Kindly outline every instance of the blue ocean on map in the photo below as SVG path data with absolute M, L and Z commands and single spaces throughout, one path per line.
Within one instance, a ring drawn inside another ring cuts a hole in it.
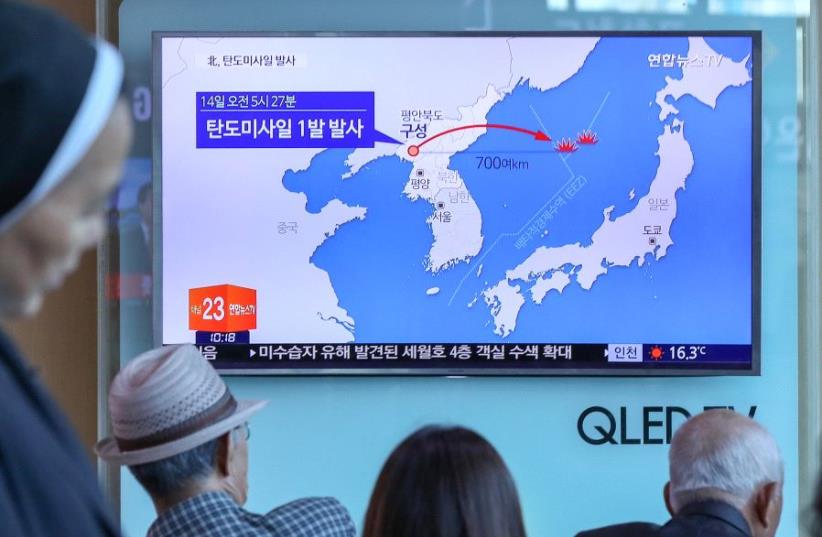
M 482 215 L 483 248 L 477 257 L 432 275 L 423 267 L 434 237 L 426 220 L 434 210 L 427 201 L 411 202 L 402 192 L 413 166 L 397 157 L 384 157 L 369 164 L 352 177 L 343 180 L 348 149 L 327 150 L 316 156 L 307 170 L 287 173 L 283 181 L 287 189 L 307 194 L 307 210 L 316 213 L 332 199 L 367 208 L 366 219 L 347 223 L 315 251 L 311 262 L 328 273 L 340 304 L 355 321 L 357 342 L 540 342 L 603 343 L 608 342 L 751 343 L 751 84 L 723 91 L 714 110 L 688 95 L 675 102 L 696 162 L 683 190 L 677 194 L 678 210 L 671 232 L 674 244 L 658 262 L 648 255 L 644 265 L 609 269 L 587 292 L 573 282 L 560 295 L 552 290 L 539 305 L 531 301 L 528 283 L 518 282 L 526 299 L 513 332 L 504 338 L 494 333 L 494 322 L 481 294 L 539 247 L 590 242 L 592 233 L 602 224 L 604 208 L 614 206 L 613 219 L 632 210 L 648 189 L 658 167 L 657 138 L 663 131 L 654 95 L 666 85 L 665 77 L 682 78 L 680 68 L 648 68 L 649 53 L 687 55 L 687 38 L 602 38 L 577 75 L 548 92 L 530 88 L 525 80 L 491 109 L 486 122 L 515 125 L 532 130 L 543 130 L 556 140 L 590 128 L 600 139 L 596 145 L 584 147 L 564 159 L 547 144 L 518 133 L 489 129 L 471 147 L 453 157 L 450 167 L 461 174 Z M 519 235 L 571 181 L 582 177 L 585 185 L 557 211 L 544 230 L 520 248 L 515 245 Z M 715 38 L 708 41 L 715 50 L 737 61 L 751 52 L 746 39 Z M 495 156 L 527 163 L 527 170 L 495 170 L 478 167 L 478 158 Z M 436 287 L 440 292 L 429 297 L 425 290 Z

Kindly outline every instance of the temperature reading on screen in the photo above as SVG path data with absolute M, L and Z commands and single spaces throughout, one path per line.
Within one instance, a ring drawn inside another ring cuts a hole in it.
M 670 346 L 670 354 L 673 359 L 677 360 L 690 361 L 706 355 L 706 346 L 693 346 Z

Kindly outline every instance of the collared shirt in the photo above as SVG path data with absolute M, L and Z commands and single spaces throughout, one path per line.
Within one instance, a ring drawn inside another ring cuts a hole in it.
M 689 504 L 680 510 L 675 517 L 662 528 L 659 532 L 660 537 L 688 537 L 693 536 L 716 537 L 748 537 L 752 535 L 749 525 L 740 511 L 729 504 L 716 500 L 707 500 Z
M 716 500 L 707 500 L 689 504 L 679 511 L 676 516 L 661 527 L 648 523 L 639 522 L 615 525 L 579 533 L 576 537 L 751 537 L 751 532 L 748 524 L 741 512 L 729 504 Z
M 229 494 L 222 492 L 208 492 L 181 502 L 163 513 L 152 525 L 148 533 L 148 537 L 334 537 L 355 537 L 355 527 L 346 509 L 335 498 L 309 498 L 299 499 L 277 508 L 264 515 L 251 513 L 241 508 Z

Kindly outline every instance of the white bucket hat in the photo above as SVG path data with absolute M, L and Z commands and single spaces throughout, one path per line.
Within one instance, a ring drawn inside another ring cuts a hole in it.
M 237 401 L 214 369 L 192 344 L 159 348 L 142 354 L 126 365 L 113 380 L 109 394 L 109 406 L 113 435 L 97 443 L 94 450 L 103 459 L 113 463 L 131 466 L 153 462 L 182 453 L 212 440 L 241 425 L 266 405 L 268 401 Z

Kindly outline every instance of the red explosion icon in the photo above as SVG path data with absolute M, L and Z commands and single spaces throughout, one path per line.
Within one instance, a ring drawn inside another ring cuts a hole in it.
M 598 142 L 598 135 L 590 130 L 585 130 L 577 135 L 577 142 L 581 145 L 592 145 Z
M 571 153 L 575 152 L 578 148 L 577 144 L 573 140 L 566 138 L 562 138 L 559 142 L 555 144 L 555 150 L 560 153 Z

